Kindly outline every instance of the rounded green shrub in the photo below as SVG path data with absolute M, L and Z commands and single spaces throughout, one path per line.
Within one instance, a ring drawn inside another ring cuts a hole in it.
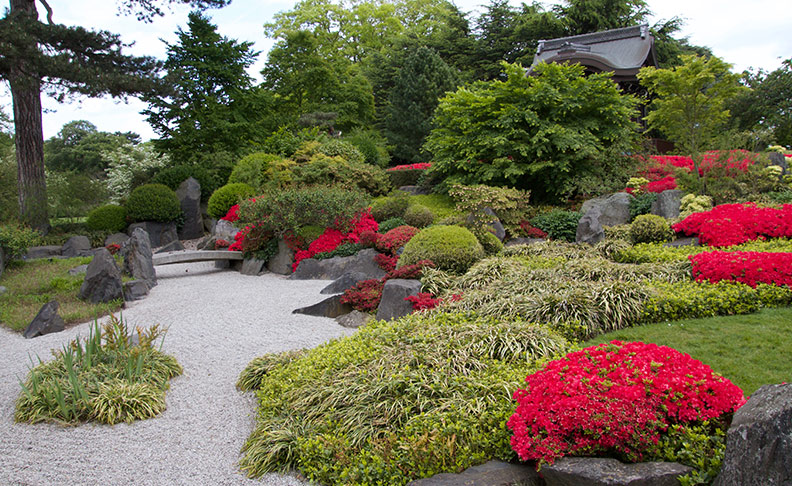
M 557 240 L 562 240 L 570 242 L 575 242 L 577 228 L 582 215 L 579 212 L 567 211 L 559 209 L 555 209 L 548 212 L 540 214 L 530 220 L 531 224 L 536 227 L 547 233 L 549 238 Z
M 657 215 L 646 214 L 636 217 L 631 225 L 630 232 L 630 238 L 633 244 L 644 243 L 662 242 L 670 240 L 674 237 L 674 233 L 666 219 Z
M 466 228 L 458 226 L 432 226 L 421 231 L 408 242 L 397 264 L 397 268 L 417 263 L 422 260 L 430 260 L 436 264 L 436 268 L 459 273 L 463 273 L 477 261 L 484 257 L 484 250 L 475 235 Z
M 404 214 L 403 218 L 407 225 L 413 226 L 419 228 L 425 228 L 433 223 L 435 216 L 431 209 L 425 206 L 416 204 L 408 207 Z
M 228 184 L 241 183 L 247 184 L 256 189 L 261 189 L 268 180 L 270 170 L 272 165 L 283 161 L 285 159 L 278 155 L 262 152 L 256 152 L 248 155 L 239 160 L 235 165 L 228 180 Z
M 400 226 L 408 225 L 403 218 L 397 218 L 390 218 L 379 223 L 378 233 L 384 234 L 393 229 Z
M 483 249 L 486 256 L 494 255 L 498 253 L 503 250 L 504 246 L 500 239 L 492 233 L 487 230 L 476 232 L 476 236 Z
M 407 193 L 396 191 L 386 198 L 375 200 L 371 207 L 371 214 L 378 223 L 392 218 L 403 218 L 406 211 L 409 205 L 409 196 Z
M 131 193 L 126 203 L 127 216 L 133 222 L 144 221 L 167 222 L 177 220 L 182 214 L 180 203 L 178 198 L 175 192 L 166 186 L 161 184 L 145 184 L 134 189 Z
M 87 228 L 91 230 L 98 231 L 120 232 L 127 227 L 127 211 L 123 206 L 112 204 L 108 204 L 94 209 L 88 214 L 86 224 Z
M 255 196 L 256 190 L 251 186 L 244 183 L 232 183 L 221 187 L 216 190 L 209 199 L 208 204 L 208 213 L 213 218 L 218 219 L 223 217 L 233 205 L 238 204 L 241 200 Z
M 331 157 L 335 157 L 338 156 L 351 163 L 361 163 L 365 162 L 365 156 L 350 142 L 333 138 L 322 141 L 318 149 L 318 152 Z
M 211 194 L 219 185 L 216 177 L 208 170 L 205 167 L 197 165 L 177 165 L 160 169 L 152 179 L 152 183 L 162 184 L 168 187 L 174 191 L 178 189 L 182 182 L 191 177 L 197 180 L 201 188 L 201 200 L 206 201 Z

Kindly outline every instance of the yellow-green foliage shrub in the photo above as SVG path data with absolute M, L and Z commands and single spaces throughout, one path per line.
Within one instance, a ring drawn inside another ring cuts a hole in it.
M 277 188 L 289 182 L 291 178 L 289 168 L 295 164 L 278 155 L 261 152 L 256 152 L 248 155 L 239 160 L 235 165 L 228 179 L 228 184 L 239 183 L 244 183 L 260 191 L 268 184 L 273 183 Z
M 413 226 L 419 228 L 425 228 L 433 223 L 435 216 L 433 212 L 426 206 L 416 204 L 408 207 L 404 213 L 403 218 L 407 225 Z
M 649 214 L 645 214 L 636 217 L 630 227 L 630 238 L 633 244 L 663 242 L 673 239 L 674 233 L 666 219 L 660 216 Z
M 422 260 L 432 260 L 438 269 L 460 273 L 464 272 L 477 261 L 484 257 L 484 250 L 475 235 L 467 229 L 459 226 L 432 226 L 421 231 L 408 242 L 397 264 L 397 268 L 417 263 Z
M 713 201 L 711 197 L 706 195 L 687 194 L 680 199 L 680 218 L 683 219 L 693 213 L 698 212 L 703 212 L 712 209 L 713 205 Z
M 403 217 L 409 205 L 410 198 L 408 193 L 401 191 L 395 191 L 385 198 L 379 198 L 374 201 L 371 206 L 371 214 L 377 222 L 383 222 L 389 219 L 396 218 L 404 219 Z
M 485 255 L 488 256 L 495 255 L 502 251 L 504 247 L 503 243 L 491 232 L 485 230 L 476 232 L 475 235 L 484 250 Z
M 247 184 L 241 183 L 233 183 L 221 187 L 216 190 L 209 199 L 208 204 L 208 212 L 211 217 L 218 219 L 226 215 L 230 208 L 246 199 L 255 196 L 256 192 L 255 188 Z

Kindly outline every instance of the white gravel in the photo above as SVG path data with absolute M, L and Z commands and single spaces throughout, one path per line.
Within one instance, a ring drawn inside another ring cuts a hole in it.
M 129 324 L 146 326 L 157 323 L 169 328 L 163 351 L 176 357 L 184 368 L 184 374 L 172 380 L 165 413 L 154 419 L 112 426 L 88 424 L 68 428 L 53 424 L 15 424 L 13 418 L 15 403 L 20 391 L 18 382 L 27 376 L 31 357 L 51 358 L 50 350 L 58 348 L 78 335 L 87 336 L 90 322 L 60 332 L 25 341 L 21 335 L 0 328 L 0 485 L 225 485 L 250 484 L 288 486 L 309 484 L 297 477 L 271 474 L 252 481 L 237 469 L 240 450 L 254 426 L 256 409 L 255 395 L 236 391 L 235 384 L 241 370 L 254 358 L 265 353 L 316 346 L 331 339 L 353 333 L 330 319 L 291 314 L 293 309 L 320 301 L 323 297 L 319 293 L 327 281 L 295 281 L 271 274 L 253 277 L 226 270 L 215 270 L 212 263 L 192 263 L 157 267 L 159 283 L 145 300 L 131 303 L 122 315 Z

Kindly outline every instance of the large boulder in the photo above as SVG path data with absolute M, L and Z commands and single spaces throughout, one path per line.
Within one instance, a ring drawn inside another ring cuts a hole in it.
M 158 254 L 162 253 L 166 253 L 176 251 L 181 251 L 186 249 L 179 239 L 171 242 L 166 245 L 159 248 L 156 252 Z
M 123 291 L 121 273 L 113 257 L 108 250 L 104 248 L 100 248 L 95 254 L 87 269 L 86 276 L 78 294 L 80 299 L 86 300 L 92 303 L 105 303 L 117 299 L 123 299 Z
M 339 316 L 335 318 L 336 322 L 343 327 L 352 328 L 358 328 L 364 325 L 373 318 L 370 314 L 361 311 L 353 310 L 352 312 Z
M 23 333 L 23 337 L 28 339 L 47 334 L 56 332 L 60 332 L 64 330 L 65 326 L 63 319 L 58 315 L 59 303 L 56 301 L 50 301 L 42 307 L 38 313 L 27 327 Z
M 677 463 L 653 462 L 626 464 L 611 458 L 577 457 L 566 457 L 558 460 L 553 465 L 543 465 L 541 471 L 547 486 L 678 486 L 679 482 L 677 478 L 692 471 L 692 468 Z
M 340 303 L 341 295 L 335 295 L 320 301 L 322 302 L 305 307 L 296 309 L 292 312 L 295 314 L 302 314 L 314 316 L 335 318 L 349 313 L 354 309 L 348 304 Z
M 124 244 L 129 238 L 129 235 L 122 233 L 114 233 L 105 238 L 104 243 L 105 246 L 108 246 L 112 244 L 116 244 L 120 246 Z
M 585 214 L 595 207 L 599 207 L 601 214 L 598 222 L 603 226 L 614 226 L 630 223 L 629 203 L 634 197 L 625 192 L 618 192 L 607 197 L 597 198 L 584 202 L 581 208 L 581 213 Z
M 23 259 L 33 259 L 48 258 L 57 257 L 61 256 L 62 245 L 47 245 L 43 246 L 34 246 L 29 248 Z
M 673 219 L 679 217 L 680 213 L 681 198 L 683 194 L 681 190 L 674 189 L 661 192 L 651 207 L 651 213 L 662 217 L 666 219 Z
M 578 227 L 576 233 L 576 243 L 587 243 L 593 245 L 601 241 L 605 238 L 604 230 L 600 222 L 601 214 L 600 207 L 594 206 L 584 214 L 579 221 Z
M 137 280 L 143 280 L 148 284 L 149 288 L 153 288 L 157 283 L 156 275 L 153 263 L 153 256 L 149 236 L 143 228 L 139 227 L 133 231 L 131 238 L 124 245 L 120 251 L 120 253 L 123 258 L 123 269 L 125 274 L 130 276 Z
M 771 165 L 779 165 L 782 169 L 782 174 L 786 174 L 789 170 L 786 157 L 782 154 L 778 152 L 768 152 L 768 157 Z
M 218 220 L 213 230 L 213 235 L 218 239 L 223 239 L 231 243 L 235 242 L 235 237 L 239 230 L 230 222 L 226 220 Z
M 458 474 L 444 473 L 410 482 L 407 486 L 510 486 L 514 485 L 529 486 L 543 486 L 544 484 L 540 476 L 530 465 L 518 465 L 492 460 L 487 463 L 469 468 Z
M 150 244 L 152 248 L 157 248 L 168 244 L 179 239 L 178 236 L 176 224 L 173 222 L 164 223 L 156 222 L 141 222 L 131 224 L 128 228 L 128 234 L 131 236 L 137 228 L 143 228 L 149 236 Z
M 727 433 L 726 450 L 720 473 L 713 486 L 785 486 L 792 485 L 792 384 L 762 385 L 734 415 L 732 423 Z
M 134 301 L 144 299 L 149 293 L 150 289 L 146 281 L 142 280 L 131 280 L 133 281 L 123 282 L 124 301 Z
M 204 232 L 204 228 L 201 209 L 201 187 L 199 183 L 196 179 L 190 177 L 182 182 L 176 192 L 179 199 L 182 211 L 184 215 L 184 223 L 178 233 L 180 239 L 194 239 L 202 237 Z
M 68 239 L 63 245 L 61 249 L 61 255 L 68 258 L 86 256 L 90 256 L 92 253 L 91 248 L 91 243 L 88 237 L 79 235 L 81 236 L 74 236 Z
M 359 282 L 370 279 L 367 275 L 361 272 L 347 272 L 320 291 L 321 294 L 339 294 L 354 286 Z
M 266 263 L 267 269 L 271 272 L 282 275 L 288 275 L 292 273 L 292 266 L 294 262 L 294 253 L 291 248 L 287 245 L 283 238 L 278 239 L 278 252 Z
M 403 299 L 410 296 L 417 295 L 420 291 L 422 286 L 420 280 L 406 279 L 390 279 L 385 284 L 383 290 L 382 298 L 378 307 L 376 317 L 377 320 L 389 320 L 398 318 L 413 313 L 412 303 Z
M 297 280 L 314 279 L 334 280 L 349 272 L 360 272 L 366 275 L 370 279 L 385 277 L 385 272 L 379 267 L 374 259 L 377 253 L 375 249 L 363 249 L 355 255 L 346 257 L 336 257 L 322 260 L 310 259 L 305 259 L 301 261 L 297 269 L 290 277 Z

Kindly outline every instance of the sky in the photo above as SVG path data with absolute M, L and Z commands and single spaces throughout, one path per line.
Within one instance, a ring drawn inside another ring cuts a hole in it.
M 788 34 L 792 21 L 792 13 L 787 0 L 753 0 L 749 2 L 734 0 L 648 0 L 649 7 L 653 14 L 650 23 L 677 16 L 683 19 L 684 25 L 677 37 L 688 37 L 691 43 L 710 47 L 715 55 L 732 64 L 736 73 L 750 68 L 771 71 L 781 66 L 781 61 L 792 57 L 792 35 Z M 149 55 L 165 59 L 165 41 L 175 43 L 177 27 L 186 25 L 188 8 L 181 6 L 171 7 L 166 15 L 148 24 L 136 21 L 133 17 L 118 16 L 117 3 L 111 0 L 49 0 L 55 22 L 118 33 L 124 42 L 135 44 L 126 52 L 137 55 Z M 73 120 L 89 120 L 102 132 L 131 131 L 138 133 L 146 140 L 157 137 L 140 113 L 146 105 L 132 97 L 125 103 L 108 98 L 92 99 L 85 98 L 68 104 L 60 104 L 43 96 L 43 125 L 45 139 L 55 136 L 64 124 Z M 257 63 L 251 67 L 251 75 L 260 80 L 259 73 L 275 40 L 264 37 L 262 25 L 271 20 L 276 12 L 292 10 L 297 0 L 233 0 L 229 7 L 207 11 L 221 34 L 240 41 L 251 41 L 261 53 Z M 480 12 L 490 0 L 455 0 L 455 4 L 464 12 Z M 11 100 L 6 83 L 0 83 L 0 105 L 6 113 L 11 114 Z M 521 1 L 509 0 L 512 5 L 518 6 Z M 557 2 L 542 2 L 548 7 Z M 40 18 L 45 17 L 40 6 Z

